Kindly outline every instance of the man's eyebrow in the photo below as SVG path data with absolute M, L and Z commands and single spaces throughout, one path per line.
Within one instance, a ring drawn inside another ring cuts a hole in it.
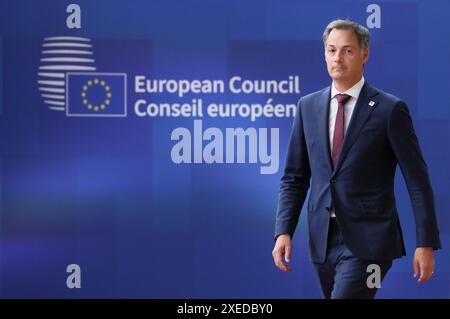
M 355 46 L 348 44 L 350 45 L 345 45 L 341 47 L 343 48 L 352 48 Z M 331 47 L 335 48 L 335 46 L 331 44 L 326 45 L 329 47 Z

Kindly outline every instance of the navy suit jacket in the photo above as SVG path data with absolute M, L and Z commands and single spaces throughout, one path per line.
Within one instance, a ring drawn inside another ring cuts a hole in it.
M 422 156 L 407 105 L 400 99 L 375 88 L 365 82 L 358 99 L 345 135 L 338 162 L 333 170 L 331 158 L 328 127 L 329 121 L 330 87 L 303 97 L 299 100 L 288 148 L 284 172 L 281 179 L 275 231 L 275 238 L 281 234 L 289 234 L 293 236 L 306 195 L 311 185 L 311 191 L 307 207 L 308 215 L 310 257 L 313 262 L 320 263 L 325 262 L 330 214 L 329 210 L 332 202 L 335 209 L 336 217 L 345 243 L 355 256 L 369 260 L 385 260 L 397 258 L 405 254 L 404 242 L 397 212 L 394 190 L 394 179 L 397 163 L 399 164 L 404 177 L 412 204 L 416 227 L 416 247 L 432 247 L 437 250 L 441 245 L 437 226 L 433 194 L 428 175 L 427 166 Z

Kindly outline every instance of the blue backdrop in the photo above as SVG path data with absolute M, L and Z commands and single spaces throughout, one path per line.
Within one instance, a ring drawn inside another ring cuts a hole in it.
M 330 84 L 323 56 L 322 32 L 327 23 L 336 18 L 349 18 L 365 25 L 370 1 L 231 0 L 203 1 L 170 0 L 94 1 L 76 1 L 81 10 L 81 28 L 68 29 L 66 9 L 70 1 L 34 1 L 0 0 L 0 297 L 71 297 L 216 298 L 320 298 L 320 293 L 308 258 L 304 209 L 294 238 L 293 273 L 283 273 L 274 267 L 271 254 L 279 183 L 293 117 L 260 117 L 254 121 L 245 116 L 225 117 L 202 117 L 138 116 L 134 105 L 140 98 L 155 104 L 192 103 L 193 99 L 202 100 L 205 110 L 209 103 L 265 104 L 271 98 L 273 104 L 294 105 L 300 97 Z M 450 298 L 449 139 L 449 109 L 450 1 L 379 1 L 381 28 L 370 28 L 373 37 L 370 57 L 365 69 L 365 79 L 375 86 L 403 98 L 408 104 L 428 167 L 434 192 L 443 248 L 436 253 L 436 273 L 427 284 L 419 287 L 412 277 L 412 256 L 415 246 L 415 227 L 408 193 L 399 169 L 396 178 L 396 195 L 408 256 L 396 261 L 383 283 L 378 298 Z M 213 126 L 225 134 L 226 128 L 254 128 L 263 141 L 260 128 L 279 129 L 279 169 L 273 174 L 261 174 L 262 161 L 251 163 L 247 153 L 245 163 L 175 163 L 170 153 L 177 141 L 170 139 L 175 128 L 184 127 L 194 133 L 194 119 L 202 119 L 203 130 Z M 300 80 L 300 93 L 199 93 L 191 92 L 181 97 L 172 92 L 140 93 L 136 91 L 136 75 L 150 79 L 185 80 L 228 80 L 236 75 L 249 80 L 284 80 L 297 75 Z M 67 72 L 93 72 L 92 82 L 97 77 L 105 91 L 99 91 L 86 102 L 85 116 L 70 116 L 67 105 L 71 100 L 81 104 L 84 78 L 78 74 L 78 87 L 69 92 Z M 68 289 L 66 266 L 74 263 L 81 267 L 81 289 Z M 112 91 L 110 117 L 100 115 L 92 108 L 106 104 L 108 80 Z M 74 70 L 58 70 L 61 60 L 70 56 Z M 49 51 L 66 50 L 62 55 Z

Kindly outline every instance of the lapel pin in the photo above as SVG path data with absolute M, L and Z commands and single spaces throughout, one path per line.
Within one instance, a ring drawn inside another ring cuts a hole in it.
M 375 102 L 371 100 L 368 104 L 368 105 L 372 107 L 373 106 L 375 105 Z

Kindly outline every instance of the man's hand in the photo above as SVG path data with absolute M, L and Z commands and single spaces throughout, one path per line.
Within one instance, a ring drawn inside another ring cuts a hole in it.
M 433 247 L 420 247 L 416 248 L 413 260 L 414 278 L 416 278 L 420 272 L 420 276 L 417 283 L 421 284 L 424 283 L 430 278 L 434 271 L 435 263 L 433 251 Z
M 287 272 L 291 272 L 291 268 L 289 264 L 290 263 L 292 244 L 290 235 L 286 234 L 281 234 L 283 235 L 279 235 L 276 241 L 275 246 L 272 252 L 273 258 L 274 258 L 274 262 L 277 267 L 283 271 Z

